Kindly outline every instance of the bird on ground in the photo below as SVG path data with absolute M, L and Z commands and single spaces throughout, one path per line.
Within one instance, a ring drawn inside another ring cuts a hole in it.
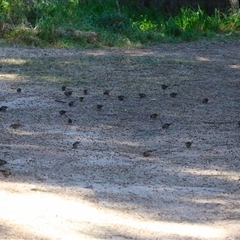
M 149 157 L 150 156 L 152 152 L 156 151 L 156 149 L 152 150 L 148 150 L 144 152 L 143 153 L 143 157 Z
M 71 96 L 73 91 L 69 90 L 70 91 L 65 91 L 64 93 L 66 97 L 70 97 Z
M 138 94 L 140 98 L 145 98 L 146 96 L 146 94 L 144 93 L 140 93 Z
M 0 111 L 5 112 L 6 112 L 6 111 L 8 107 L 6 106 L 1 106 L 0 109 Z
M 123 101 L 124 100 L 124 96 L 123 95 L 119 95 L 118 97 L 119 101 Z
M 189 141 L 185 143 L 186 147 L 189 148 L 190 148 L 192 144 L 193 143 Z
M 73 149 L 77 149 L 77 148 L 80 143 L 81 142 L 77 141 L 73 143 L 72 147 Z
M 62 110 L 60 111 L 59 112 L 60 115 L 65 115 L 66 113 L 66 111 L 64 110 Z
M 203 104 L 207 104 L 209 100 L 208 98 L 204 98 L 202 101 Z
M 21 92 L 21 88 L 17 88 L 17 93 L 20 93 Z
M 102 110 L 103 105 L 101 104 L 97 104 L 97 110 Z
M 79 101 L 82 102 L 83 102 L 84 98 L 85 97 L 79 97 Z
M 178 94 L 174 92 L 172 93 L 170 93 L 170 97 L 175 98 Z
M 154 113 L 150 115 L 150 118 L 154 120 L 156 120 L 156 119 L 158 116 L 158 114 L 156 113 Z
M 109 95 L 111 90 L 106 90 L 102 93 L 107 96 Z
M 1 168 L 0 172 L 6 177 L 7 177 L 12 174 L 11 173 L 9 170 L 4 170 L 6 169 L 2 170 Z
M 16 124 L 11 124 L 10 127 L 14 129 L 16 129 L 20 127 L 22 125 L 18 123 L 14 123 Z
M 84 95 L 88 95 L 89 94 L 87 89 L 86 89 L 83 91 Z
M 162 129 L 168 129 L 169 127 L 172 123 L 165 123 L 164 125 L 163 123 Z
M 0 166 L 7 164 L 7 161 L 0 159 Z
M 68 105 L 71 107 L 73 107 L 75 102 L 76 101 L 71 101 L 71 103 L 70 101 Z
M 164 90 L 168 88 L 170 86 L 163 84 L 161 84 L 162 89 Z
M 66 86 L 65 85 L 61 87 L 62 91 L 65 91 L 66 90 Z
M 72 123 L 72 119 L 70 118 L 68 118 L 68 124 L 71 124 Z

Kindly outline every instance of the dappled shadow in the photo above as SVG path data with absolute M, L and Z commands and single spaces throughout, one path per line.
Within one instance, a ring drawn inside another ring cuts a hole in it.
M 234 224 L 240 220 L 239 204 L 239 157 L 240 153 L 239 144 L 239 80 L 240 72 L 238 66 L 240 57 L 237 52 L 231 59 L 229 54 L 237 47 L 238 43 L 230 42 L 228 51 L 222 52 L 223 42 L 213 47 L 209 44 L 196 44 L 166 45 L 157 48 L 141 49 L 82 51 L 70 50 L 18 49 L 19 54 L 17 59 L 14 48 L 6 50 L 7 54 L 1 59 L 0 78 L 1 83 L 0 98 L 1 104 L 9 107 L 6 112 L 1 112 L 0 158 L 9 162 L 0 168 L 9 170 L 13 174 L 6 178 L 0 173 L 2 182 L 24 183 L 31 182 L 37 189 L 43 186 L 50 195 L 54 194 L 54 202 L 60 201 L 67 209 L 70 205 L 65 198 L 73 197 L 76 207 L 69 212 L 64 222 L 72 222 L 65 229 L 65 234 L 74 222 L 84 223 L 85 229 L 74 226 L 73 234 L 90 238 L 139 239 L 153 239 L 165 237 L 169 239 L 223 239 L 234 234 L 226 231 L 228 225 L 231 230 Z M 74 209 L 78 209 L 78 201 L 85 200 L 80 209 L 87 204 L 95 204 L 93 208 L 98 210 L 90 217 L 86 212 L 83 219 L 74 216 Z M 46 206 L 53 199 L 38 191 L 32 191 L 30 195 L 26 195 L 26 201 L 39 195 Z M 62 83 L 66 85 L 73 90 L 73 95 L 68 99 L 61 90 Z M 157 149 L 145 158 L 143 152 L 149 149 Z M 12 129 L 11 124 L 18 122 L 22 125 L 17 129 Z M 94 220 L 101 208 L 105 210 L 99 219 Z M 163 123 L 173 123 L 168 129 L 162 129 Z M 111 89 L 110 96 L 102 95 L 105 89 Z M 184 144 L 188 141 L 193 141 L 192 146 L 188 149 Z M 142 91 L 148 96 L 142 99 L 137 95 Z M 172 92 L 177 92 L 178 96 L 174 99 L 168 95 Z M 77 149 L 73 149 L 72 144 L 76 141 L 80 142 Z M 120 93 L 125 96 L 124 102 L 117 99 Z M 158 113 L 156 120 L 149 118 L 152 113 Z M 165 91 L 160 87 L 163 83 L 170 86 Z M 96 109 L 96 104 L 104 104 L 101 111 Z M 66 116 L 58 114 L 60 110 L 67 110 Z M 76 101 L 72 108 L 67 105 L 72 100 Z M 202 103 L 203 98 L 209 98 L 207 105 Z M 65 207 L 55 208 L 54 213 L 58 212 Z M 23 88 L 21 93 L 16 92 L 17 87 Z M 90 90 L 88 95 L 83 94 L 84 89 Z M 79 101 L 80 96 L 84 96 L 84 102 Z M 67 123 L 68 118 L 73 120 L 72 124 Z M 6 196 L 10 199 L 11 194 L 6 191 Z M 53 232 L 46 232 L 46 237 L 50 236 Z M 9 221 L 14 221 L 14 214 Z

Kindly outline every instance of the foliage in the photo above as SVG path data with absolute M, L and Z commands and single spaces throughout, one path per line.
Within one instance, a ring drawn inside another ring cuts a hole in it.
M 237 34 L 240 29 L 240 13 L 230 13 L 223 14 L 216 10 L 212 16 L 207 15 L 201 8 L 194 10 L 190 8 L 182 8 L 177 14 L 169 16 L 163 12 L 159 12 L 153 9 L 139 8 L 135 8 L 130 5 L 118 5 L 115 0 L 85 0 L 80 5 L 78 0 L 0 0 L 0 35 L 5 38 L 15 43 L 42 46 L 52 45 L 61 47 L 72 46 L 92 47 L 109 46 L 121 46 L 141 44 L 155 44 L 168 41 L 193 41 L 204 37 L 205 38 L 213 37 L 217 34 Z M 73 34 L 74 30 L 91 31 L 98 33 L 98 37 L 96 41 L 89 41 L 85 36 L 77 36 Z

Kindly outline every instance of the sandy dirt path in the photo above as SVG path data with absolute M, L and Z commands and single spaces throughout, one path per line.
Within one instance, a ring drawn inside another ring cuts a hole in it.
M 180 44 L 167 44 L 157 47 L 127 49 L 75 50 L 0 47 L 0 106 L 8 106 L 7 111 L 0 110 L 0 159 L 8 162 L 0 167 L 0 239 L 161 239 L 179 239 L 240 240 L 240 122 L 240 40 L 228 42 L 204 42 Z M 62 85 L 73 91 L 70 97 L 65 96 Z M 109 95 L 102 94 L 107 90 L 111 90 Z M 123 102 L 118 99 L 120 95 L 124 96 Z M 66 114 L 60 115 L 60 110 L 65 110 Z M 162 89 L 162 84 L 168 85 L 166 89 Z M 191 142 L 191 147 L 187 147 L 186 142 Z M 162 127 L 167 123 L 172 124 L 168 127 Z M 177 93 L 176 97 L 172 97 L 171 93 Z M 147 156 L 143 153 L 152 150 Z M 140 98 L 139 93 L 147 95 Z M 84 95 L 84 90 L 88 90 L 88 94 Z M 21 92 L 17 92 L 17 88 L 21 88 Z M 73 101 L 73 106 L 68 105 Z

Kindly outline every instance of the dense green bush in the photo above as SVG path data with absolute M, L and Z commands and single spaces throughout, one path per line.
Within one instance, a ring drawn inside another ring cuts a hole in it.
M 135 8 L 127 5 L 119 6 L 115 0 L 86 0 L 80 4 L 78 0 L 0 0 L 0 35 L 14 43 L 17 43 L 40 46 L 52 45 L 59 46 L 81 46 L 85 47 L 90 46 L 119 46 L 141 44 L 156 44 L 160 42 L 173 41 L 192 41 L 205 37 L 212 37 L 220 34 L 224 36 L 226 34 L 238 34 L 240 27 L 240 13 L 231 13 L 223 14 L 216 10 L 214 14 L 210 16 L 200 9 L 195 10 L 188 8 L 182 8 L 176 15 L 169 15 L 150 8 Z M 98 36 L 95 41 L 91 41 L 84 35 L 77 35 L 76 30 L 97 32 Z

